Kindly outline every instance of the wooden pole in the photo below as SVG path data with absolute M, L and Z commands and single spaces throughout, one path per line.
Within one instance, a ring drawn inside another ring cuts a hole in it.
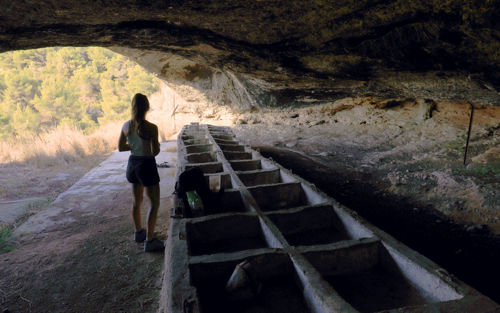
M 176 132 L 176 122 L 175 118 L 176 110 L 177 109 L 175 103 L 175 94 L 173 94 L 173 111 L 172 113 L 174 125 L 174 132 Z
M 469 102 L 470 106 L 471 106 L 471 110 L 469 126 L 468 131 L 466 145 L 464 153 L 464 165 L 466 165 L 466 162 L 468 149 L 470 137 L 472 125 L 473 120 L 474 106 L 473 104 Z

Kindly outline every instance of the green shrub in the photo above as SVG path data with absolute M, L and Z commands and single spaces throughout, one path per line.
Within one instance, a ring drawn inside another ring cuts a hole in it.
M 13 248 L 11 244 L 11 240 L 13 232 L 14 229 L 12 225 L 0 225 L 0 253 L 5 252 L 7 252 L 13 250 Z

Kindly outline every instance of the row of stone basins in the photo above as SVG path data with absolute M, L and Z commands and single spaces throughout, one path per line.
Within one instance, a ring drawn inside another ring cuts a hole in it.
M 433 262 L 402 244 L 392 237 L 364 220 L 353 211 L 324 194 L 313 185 L 247 146 L 240 144 L 229 128 L 207 125 L 192 124 L 184 126 L 178 138 L 178 175 L 189 168 L 198 167 L 203 171 L 207 184 L 215 190 L 223 189 L 216 209 L 191 217 L 183 216 L 182 201 L 175 201 L 165 255 L 165 273 L 161 304 L 164 312 L 350 312 L 493 312 L 500 308 L 496 303 L 457 279 Z

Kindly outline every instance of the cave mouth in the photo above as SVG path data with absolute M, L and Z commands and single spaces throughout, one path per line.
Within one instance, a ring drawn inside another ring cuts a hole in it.
M 50 3 L 45 6 L 43 1 L 36 9 L 26 2 L 11 2 L 0 16 L 5 23 L 1 26 L 0 51 L 48 46 L 85 45 L 104 46 L 129 57 L 164 81 L 169 92 L 167 114 L 175 118 L 166 123 L 175 133 L 189 118 L 209 124 L 232 125 L 239 138 L 253 146 L 269 145 L 308 155 L 320 164 L 307 160 L 294 165 L 295 153 L 270 150 L 269 154 L 286 164 L 320 186 L 345 203 L 354 206 L 368 219 L 444 266 L 468 283 L 498 301 L 493 282 L 497 281 L 498 245 L 498 161 L 499 131 L 497 106 L 500 102 L 499 86 L 498 25 L 499 8 L 490 3 L 428 2 L 408 6 L 396 1 L 374 3 L 279 1 L 271 3 L 258 1 L 247 6 L 231 3 L 147 3 L 132 1 L 109 3 Z M 478 108 L 473 130 L 469 166 L 463 167 L 461 162 L 469 112 L 469 101 Z M 415 112 L 425 100 L 437 104 L 432 117 L 420 119 Z M 34 184 L 43 185 L 47 182 L 38 177 Z M 312 163 L 317 171 L 307 172 Z M 114 134 L 114 128 L 105 134 Z
M 130 102 L 134 92 L 146 93 L 152 100 L 153 113 L 150 117 L 158 119 L 169 107 L 169 103 L 179 95 L 170 94 L 160 80 L 129 58 L 102 47 L 53 47 L 37 49 L 5 52 L 0 55 L 0 159 L 1 177 L 0 200 L 2 235 L 2 250 L 11 248 L 7 240 L 15 229 L 37 212 L 43 211 L 60 194 L 76 183 L 80 178 L 110 155 L 115 150 L 121 126 L 130 116 Z M 160 133 L 161 138 L 170 138 L 175 131 L 169 124 Z M 162 101 L 162 91 L 166 100 Z

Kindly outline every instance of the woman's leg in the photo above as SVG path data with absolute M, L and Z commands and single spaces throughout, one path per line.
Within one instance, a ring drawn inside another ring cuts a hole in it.
M 154 236 L 154 230 L 156 223 L 157 215 L 160 202 L 160 191 L 159 184 L 155 184 L 157 185 L 146 187 L 145 186 L 147 195 L 151 202 L 151 208 L 148 214 L 147 229 L 147 240 L 152 239 Z
M 133 200 L 132 216 L 134 224 L 135 230 L 135 231 L 139 231 L 142 227 L 141 222 L 141 206 L 143 197 L 143 193 L 144 187 L 140 184 L 132 184 Z

